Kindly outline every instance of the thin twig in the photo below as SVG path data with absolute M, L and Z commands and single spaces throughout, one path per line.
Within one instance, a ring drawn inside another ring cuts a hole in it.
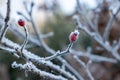
M 5 23 L 0 32 L 0 42 L 5 35 L 8 27 L 8 22 L 10 18 L 10 0 L 8 0 L 7 3 L 7 11 L 5 21 Z
M 109 20 L 105 29 L 103 36 L 104 41 L 108 40 L 106 41 L 108 41 L 109 36 L 111 28 L 112 28 L 112 25 L 114 21 L 116 18 L 116 17 L 120 10 L 120 5 L 119 7 L 115 14 L 112 14 L 112 15 Z
M 73 43 L 71 43 L 67 46 L 69 47 L 64 51 L 60 52 L 59 49 L 56 53 L 56 54 L 53 55 L 45 58 L 45 60 L 51 60 L 57 57 L 57 56 L 61 56 L 70 52 L 71 46 L 72 48 Z
M 76 0 L 78 8 L 79 15 L 80 13 L 88 23 L 90 25 L 91 29 L 95 30 L 95 27 L 91 20 L 87 17 L 84 9 L 83 8 L 82 4 L 80 4 L 79 0 Z
M 89 67 L 88 66 L 90 65 L 86 65 L 83 61 L 78 58 L 78 56 L 74 56 L 74 57 L 76 60 L 77 61 L 81 64 L 83 68 L 85 68 L 86 71 L 90 79 L 90 80 L 94 80 L 94 79 L 90 71 L 89 72 Z
M 80 4 L 79 0 L 76 0 L 78 8 L 78 11 L 81 16 L 82 14 L 82 17 L 86 20 L 84 21 L 88 21 L 87 22 L 90 26 L 91 29 L 95 32 L 96 32 L 97 36 L 100 38 L 102 38 L 97 29 L 97 28 L 89 18 L 86 14 L 82 4 Z
M 28 31 L 26 27 L 26 26 L 25 24 L 24 29 L 26 36 L 21 48 L 21 52 L 22 52 L 28 41 L 28 35 L 29 37 L 28 32 Z
M 81 51 L 76 51 L 72 49 L 71 52 L 71 54 L 78 56 L 82 56 L 87 57 L 93 61 L 94 62 L 108 62 L 117 64 L 117 60 L 115 59 L 102 56 L 96 55 L 94 53 L 94 55 L 91 53 L 87 54 L 89 53 Z

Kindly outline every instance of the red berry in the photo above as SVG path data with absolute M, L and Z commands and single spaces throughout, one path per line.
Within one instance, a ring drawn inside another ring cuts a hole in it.
M 19 21 L 18 19 L 18 24 L 23 27 L 25 26 L 25 21 L 21 19 Z
M 77 33 L 75 30 L 73 33 L 72 31 L 69 37 L 70 42 L 75 42 L 78 38 L 79 34 L 78 30 Z

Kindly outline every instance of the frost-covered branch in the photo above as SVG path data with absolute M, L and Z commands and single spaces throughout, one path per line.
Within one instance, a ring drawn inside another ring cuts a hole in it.
M 115 59 L 102 56 L 99 56 L 94 54 L 94 56 L 90 51 L 89 53 L 81 51 L 76 51 L 72 49 L 70 52 L 71 52 L 71 54 L 78 56 L 82 56 L 87 57 L 93 61 L 94 62 L 104 62 L 117 63 L 117 60 Z
M 82 25 L 79 21 L 79 19 L 76 15 L 74 18 L 76 23 L 78 24 L 76 25 L 78 29 L 83 31 L 87 34 L 97 42 L 106 50 L 112 54 L 117 60 L 120 60 L 120 56 L 117 50 L 115 49 L 113 49 L 115 48 L 111 46 L 108 41 L 104 41 L 101 37 L 97 35 L 93 32 L 89 31 L 89 30 L 86 26 Z
M 5 35 L 8 28 L 8 24 L 10 17 L 10 0 L 8 0 L 7 3 L 7 10 L 6 17 L 4 21 L 5 21 L 4 25 L 1 30 L 0 33 L 0 42 Z
M 108 22 L 104 32 L 103 37 L 104 40 L 108 40 L 109 35 L 110 33 L 110 29 L 111 31 L 112 25 L 113 23 L 116 18 L 116 17 L 118 14 L 120 10 L 120 5 L 119 5 L 117 10 L 113 13 Z M 120 4 L 120 1 L 117 2 Z M 112 9 L 112 11 L 113 11 L 113 10 Z
M 90 71 L 89 70 L 89 65 L 91 64 L 91 60 L 88 61 L 87 65 L 81 60 L 77 57 L 79 56 L 74 56 L 74 57 L 76 60 L 78 62 L 82 65 L 83 69 L 84 67 L 86 71 L 90 79 L 90 80 L 94 80 L 94 79 Z
M 50 61 L 45 61 L 44 58 L 38 56 L 33 53 L 29 52 L 28 51 L 24 49 L 22 53 L 23 56 L 22 56 L 25 60 L 29 61 L 34 62 L 40 65 L 44 64 L 50 67 L 50 68 L 59 72 L 61 72 L 61 74 L 63 74 L 65 76 L 70 78 L 74 80 L 78 80 L 74 77 L 76 76 L 74 76 L 68 72 L 63 70 L 58 66 L 54 64 Z M 3 38 L 3 41 L 1 46 L 0 47 L 0 48 L 8 51 L 14 53 L 14 54 L 16 57 L 21 56 L 21 49 L 20 51 L 21 48 L 22 47 L 17 44 L 5 38 Z M 66 64 L 66 63 L 64 60 L 63 62 Z
M 82 16 L 85 20 L 86 22 L 87 20 L 87 24 L 89 24 L 91 28 L 92 29 L 96 31 L 95 28 L 95 26 L 89 18 L 86 13 L 84 9 L 84 7 L 81 3 L 80 5 L 80 1 L 78 0 L 76 0 L 78 11 L 81 16 L 82 14 Z
M 61 56 L 70 52 L 70 48 L 72 47 L 73 43 L 71 43 L 67 46 L 69 47 L 64 51 L 60 52 L 59 49 L 56 53 L 56 54 L 53 55 L 45 58 L 45 60 L 51 60 L 57 57 L 57 56 Z
M 23 64 L 18 64 L 15 62 L 13 62 L 12 66 L 13 68 L 17 68 L 21 70 L 25 70 L 25 72 L 31 72 L 39 74 L 39 75 L 48 79 L 57 80 L 67 80 L 67 79 L 59 75 L 55 75 L 51 73 L 43 71 L 39 69 L 33 64 L 30 62 L 25 63 L 27 64 L 21 65 Z

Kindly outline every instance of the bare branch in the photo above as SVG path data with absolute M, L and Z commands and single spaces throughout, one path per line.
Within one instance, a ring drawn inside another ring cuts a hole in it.
M 27 64 L 21 65 L 23 64 L 18 64 L 15 62 L 13 62 L 12 67 L 15 68 L 19 68 L 20 70 L 24 70 L 28 72 L 31 72 L 36 73 L 43 77 L 45 77 L 49 79 L 49 78 L 53 80 L 67 80 L 67 79 L 61 76 L 52 74 L 53 73 L 46 72 L 39 69 L 33 64 L 30 62 L 25 63 Z
M 6 33 L 8 26 L 8 22 L 10 18 L 10 0 L 8 0 L 7 3 L 7 11 L 5 21 L 5 23 L 0 32 L 0 42 Z
M 109 20 L 104 32 L 103 37 L 103 39 L 108 41 L 109 36 L 111 28 L 112 28 L 112 25 L 114 21 L 116 18 L 116 17 L 120 10 L 120 5 L 119 7 L 115 13 L 113 14 L 112 15 Z
M 90 32 L 87 28 L 87 27 L 82 25 L 78 20 L 77 22 L 78 18 L 77 20 L 76 18 L 76 23 L 79 24 L 75 26 L 78 26 L 79 29 L 83 31 L 91 37 L 96 41 L 104 48 L 106 49 L 104 50 L 106 50 L 110 53 L 118 60 L 120 60 L 120 56 L 118 52 L 117 50 L 116 52 L 115 48 L 114 50 L 112 46 L 110 46 L 109 42 L 105 41 L 107 42 L 102 41 L 104 40 L 98 36 L 93 32 Z
M 38 56 L 33 53 L 29 52 L 28 51 L 24 49 L 22 53 L 23 56 L 21 56 L 21 49 L 20 51 L 21 47 L 19 45 L 5 38 L 3 38 L 3 41 L 1 46 L 0 47 L 0 48 L 8 51 L 13 53 L 14 51 L 15 54 L 18 53 L 16 54 L 22 57 L 27 61 L 35 62 L 36 63 L 40 65 L 43 64 L 45 64 L 54 70 L 54 69 L 59 72 L 60 72 L 65 76 L 70 78 L 74 80 L 78 80 L 68 72 L 64 70 L 63 70 L 58 66 L 49 61 L 45 61 L 44 58 Z M 60 60 L 65 64 L 67 64 L 67 63 L 64 59 Z M 6 47 L 8 48 L 3 48 Z M 70 68 L 72 69 L 71 66 Z
M 26 26 L 25 24 L 24 29 L 26 36 L 21 48 L 21 52 L 22 52 L 26 45 L 28 41 L 28 35 L 29 37 L 28 31 Z
M 56 54 L 53 55 L 45 58 L 45 60 L 51 60 L 57 57 L 57 56 L 61 56 L 70 52 L 71 46 L 72 48 L 73 43 L 71 43 L 67 46 L 69 47 L 64 51 L 60 52 L 59 49 L 56 53 Z
M 83 61 L 78 58 L 78 56 L 74 56 L 74 57 L 78 63 L 79 62 L 81 64 L 83 68 L 85 68 L 86 71 L 90 79 L 90 80 L 94 80 L 94 79 L 90 71 L 89 72 L 89 67 L 88 66 L 90 65 L 86 65 Z M 89 62 L 89 61 L 88 60 L 88 62 Z
M 93 23 L 88 17 L 86 14 L 82 4 L 80 4 L 79 0 L 76 0 L 78 8 L 78 11 L 80 15 L 82 15 L 89 25 L 90 25 L 91 29 L 93 29 L 95 32 L 95 27 Z
M 94 55 L 91 53 L 88 54 L 88 53 L 80 51 L 71 50 L 71 52 L 70 50 L 71 54 L 78 56 L 82 56 L 87 57 L 93 61 L 94 62 L 106 62 L 115 63 L 116 65 L 117 61 L 118 60 L 111 58 L 106 57 L 95 55 Z

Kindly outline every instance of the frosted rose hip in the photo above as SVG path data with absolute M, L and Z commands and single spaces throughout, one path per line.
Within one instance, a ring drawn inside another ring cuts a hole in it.
M 71 32 L 69 38 L 70 42 L 74 42 L 78 39 L 79 33 L 79 32 L 75 30 L 74 32 Z
M 25 26 L 25 21 L 21 19 L 19 19 L 18 22 L 19 25 L 23 27 Z

